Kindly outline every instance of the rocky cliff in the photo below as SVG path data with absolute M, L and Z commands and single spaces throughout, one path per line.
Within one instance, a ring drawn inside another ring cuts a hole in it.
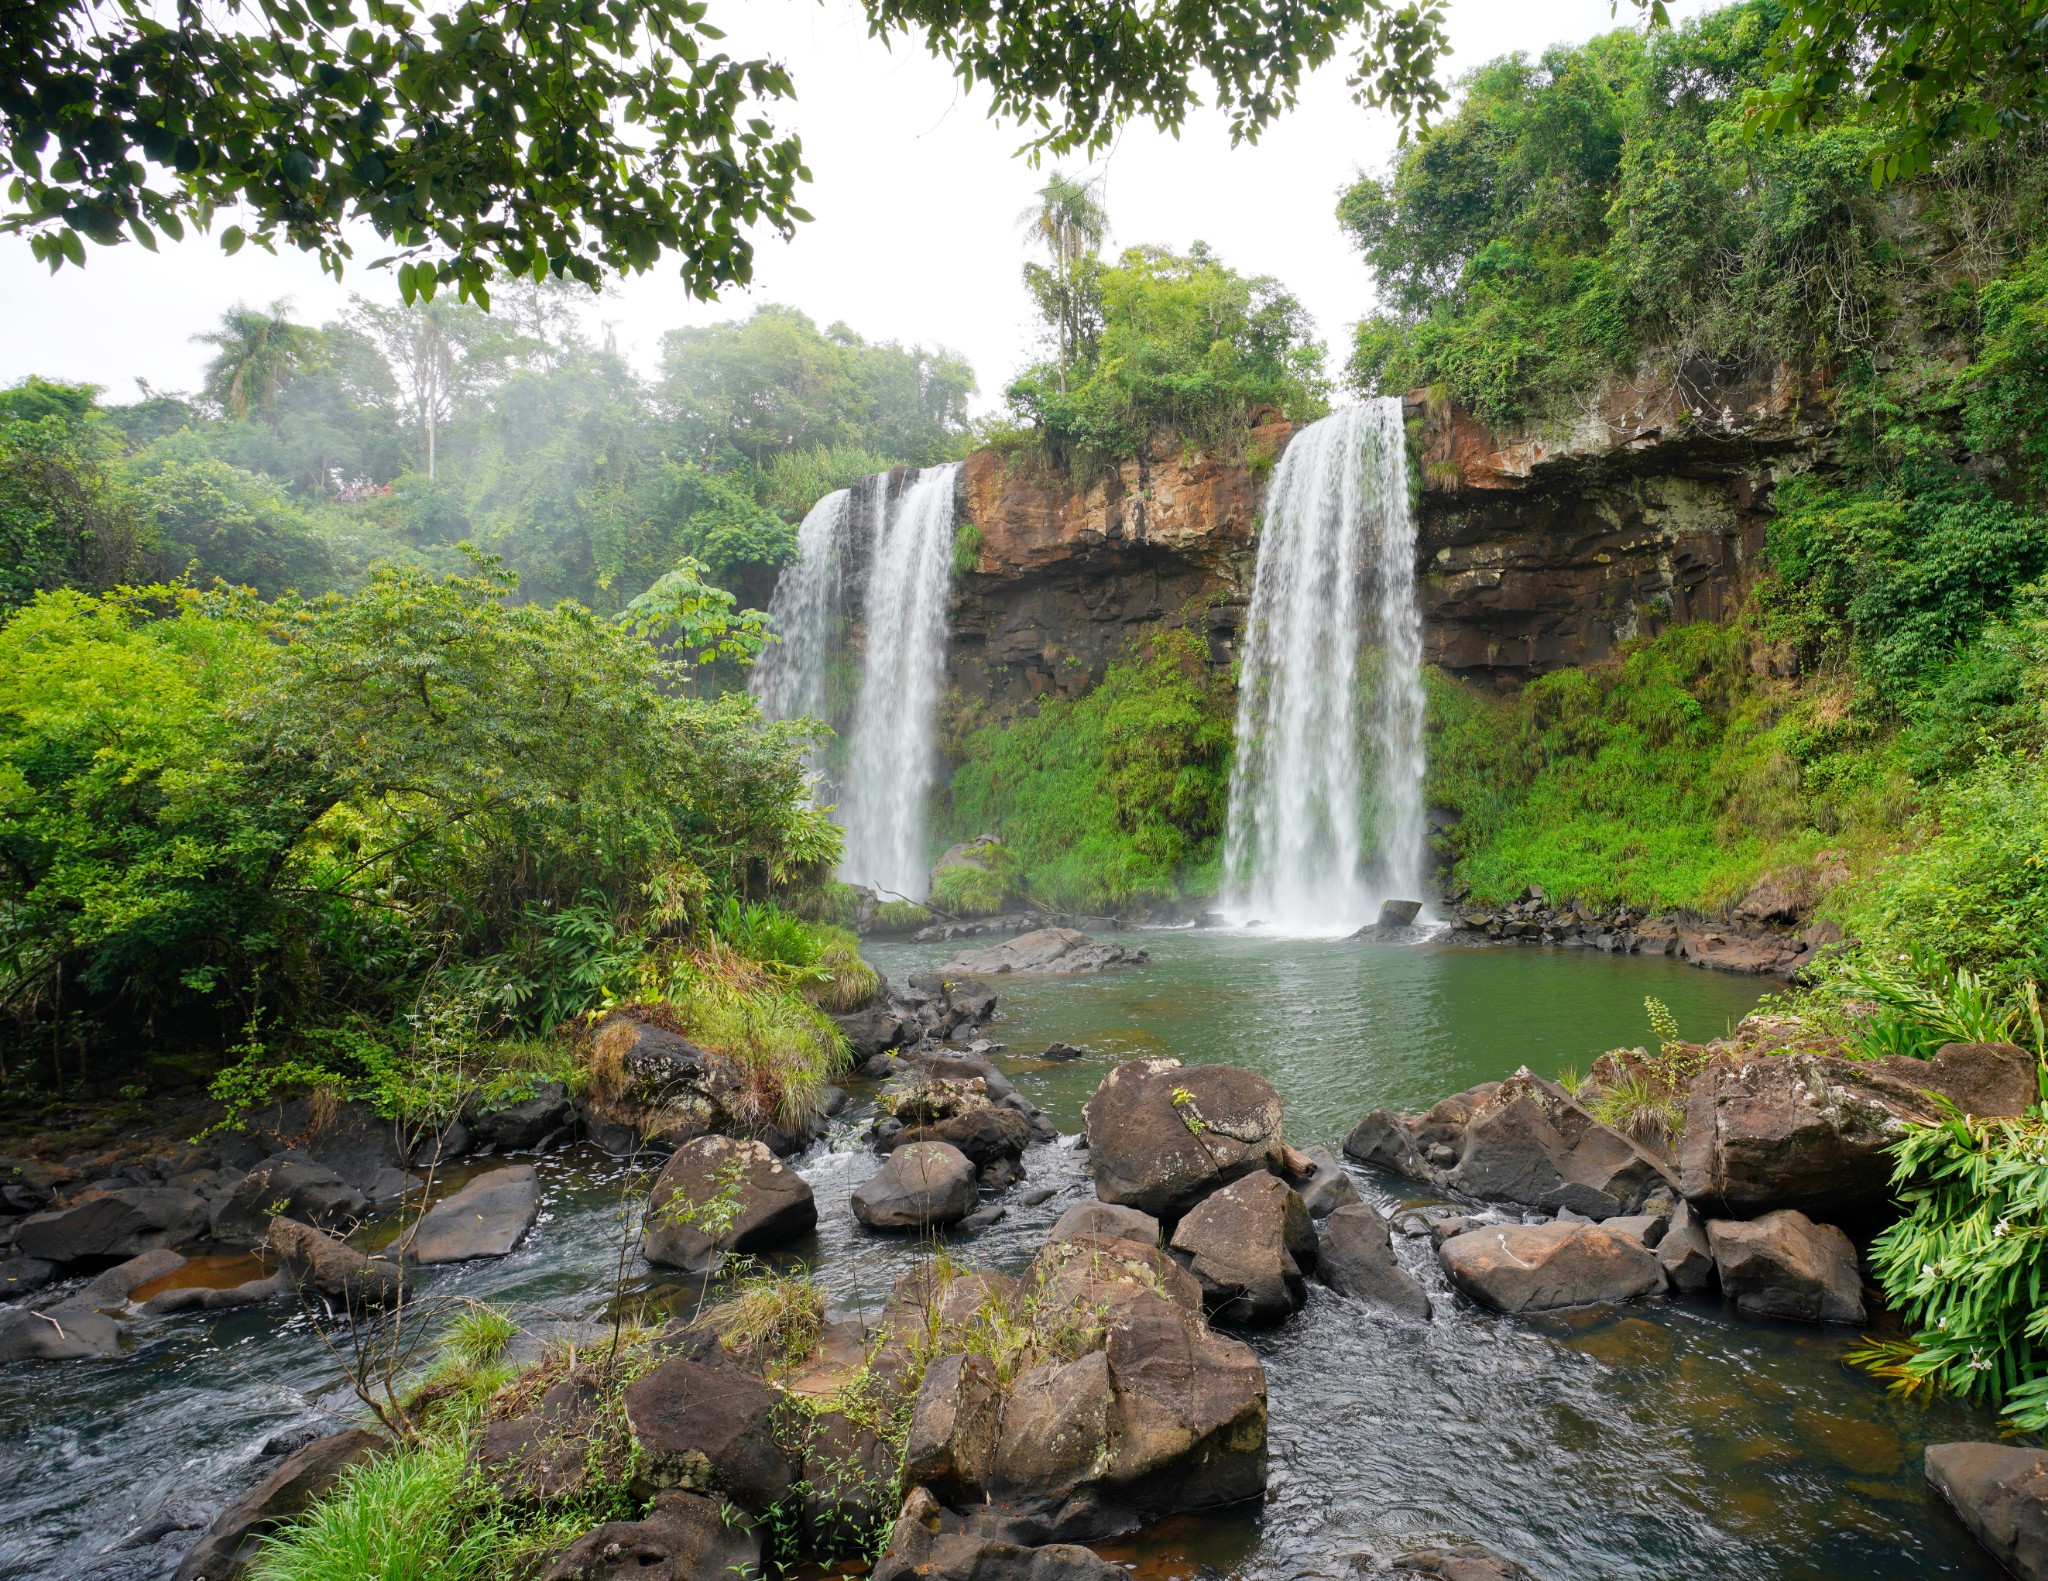
M 1597 662 L 1631 637 L 1652 635 L 1672 624 L 1731 616 L 1752 580 L 1775 478 L 1814 463 L 1825 435 L 1825 410 L 1806 383 L 1783 368 L 1733 377 L 1681 366 L 1608 382 L 1572 422 L 1537 431 L 1498 434 L 1424 391 L 1407 401 L 1417 478 L 1418 547 L 1427 661 L 1480 682 L 1506 686 L 1554 669 Z M 1160 435 L 1147 454 L 1081 479 L 987 451 L 971 456 L 961 474 L 961 515 L 980 532 L 978 562 L 956 581 L 951 673 L 963 698 L 1005 708 L 1041 695 L 1085 692 L 1133 636 L 1178 625 L 1201 631 L 1215 665 L 1230 663 L 1249 599 L 1264 479 L 1293 432 L 1278 418 L 1255 428 L 1241 462 L 1224 462 Z

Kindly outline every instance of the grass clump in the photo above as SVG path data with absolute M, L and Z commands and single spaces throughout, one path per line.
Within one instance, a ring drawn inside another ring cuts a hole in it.
M 882 902 L 875 913 L 874 931 L 885 933 L 899 933 L 910 932 L 929 925 L 936 920 L 934 913 L 923 905 L 909 900 L 897 899 Z

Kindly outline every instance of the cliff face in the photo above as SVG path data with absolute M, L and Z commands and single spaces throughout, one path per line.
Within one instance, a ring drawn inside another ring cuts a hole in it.
M 1732 616 L 1753 578 L 1775 476 L 1810 465 L 1823 438 L 1822 411 L 1802 382 L 1781 370 L 1733 380 L 1683 368 L 1604 385 L 1569 429 L 1501 434 L 1422 394 L 1408 399 L 1410 442 L 1419 473 L 1418 560 L 1427 661 L 1480 682 L 1508 686 L 1554 669 L 1597 662 L 1626 640 L 1679 623 Z M 1132 638 L 1159 627 L 1188 626 L 1204 634 L 1213 664 L 1230 664 L 1249 600 L 1265 476 L 1293 430 L 1277 420 L 1255 429 L 1244 463 L 1227 464 L 1161 437 L 1147 455 L 1086 481 L 1048 475 L 986 451 L 970 457 L 961 474 L 961 512 L 983 539 L 975 570 L 956 579 L 950 670 L 962 696 L 1003 709 L 1044 694 L 1085 692 Z

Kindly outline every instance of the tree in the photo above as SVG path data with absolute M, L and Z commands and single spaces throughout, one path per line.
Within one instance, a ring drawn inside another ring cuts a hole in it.
M 503 338 L 476 309 L 451 301 L 416 302 L 406 306 L 384 306 L 357 299 L 354 309 L 361 328 L 377 342 L 399 381 L 404 407 L 420 440 L 426 474 L 431 481 L 437 474 L 437 435 L 453 416 L 460 396 L 488 378 L 498 365 Z
M 28 234 L 36 256 L 55 268 L 130 237 L 145 247 L 233 207 L 248 217 L 221 232 L 222 247 L 297 245 L 338 276 L 352 253 L 346 227 L 364 221 L 390 244 L 403 298 L 432 297 L 443 281 L 486 304 L 491 276 L 573 278 L 588 286 L 675 254 L 686 289 L 703 298 L 751 278 L 754 226 L 787 235 L 807 216 L 794 199 L 806 171 L 799 140 L 765 118 L 795 87 L 775 60 L 727 55 L 701 0 L 532 0 L 513 8 L 476 0 L 414 11 L 380 0 L 235 0 L 217 12 L 183 0 L 165 18 L 129 0 L 9 0 L 0 11 L 0 171 L 11 177 L 0 230 Z M 1423 115 L 1445 100 L 1433 73 L 1445 46 L 1441 7 L 1430 0 L 1208 0 L 1104 13 L 1095 0 L 1037 0 L 995 8 L 942 0 L 863 0 L 872 34 L 918 36 L 969 85 L 988 89 L 995 112 L 1031 126 L 1031 147 L 1056 152 L 1105 146 L 1120 124 L 1140 116 L 1174 131 L 1204 94 L 1229 113 L 1234 136 L 1251 138 L 1294 101 L 1303 72 L 1333 57 L 1351 29 L 1365 23 L 1354 82 L 1364 100 Z
M 154 541 L 138 522 L 119 475 L 121 436 L 93 406 L 94 389 L 33 378 L 0 393 L 0 611 L 25 602 L 38 592 L 64 588 L 101 590 L 155 571 Z
M 1019 220 L 1045 248 L 1049 264 L 1026 263 L 1023 280 L 1053 331 L 1060 390 L 1065 392 L 1067 371 L 1092 350 L 1093 337 L 1099 328 L 1100 300 L 1096 279 L 1096 253 L 1108 233 L 1108 218 L 1100 200 L 1099 180 L 1077 181 L 1055 170 L 1038 194 L 1038 204 L 1024 211 Z
M 276 402 L 298 364 L 304 332 L 287 318 L 289 303 L 279 299 L 265 312 L 239 304 L 225 312 L 218 328 L 192 337 L 217 349 L 204 374 L 201 392 L 221 410 L 240 421 L 257 412 L 275 424 Z

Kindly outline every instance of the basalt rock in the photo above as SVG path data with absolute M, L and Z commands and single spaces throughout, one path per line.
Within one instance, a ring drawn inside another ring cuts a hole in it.
M 1797 1210 L 1778 1210 L 1753 1221 L 1714 1220 L 1706 1226 L 1722 1291 L 1749 1315 L 1816 1323 L 1861 1324 L 1866 1316 L 1855 1249 L 1845 1234 L 1833 1225 L 1817 1224 Z
M 483 1173 L 429 1209 L 403 1243 L 408 1256 L 422 1265 L 508 1256 L 537 1219 L 540 1199 L 538 1177 L 531 1165 L 512 1165 Z
M 1317 1262 L 1317 1238 L 1306 1206 L 1298 1193 L 1272 1174 L 1254 1173 L 1206 1196 L 1180 1220 L 1169 1243 L 1169 1251 L 1202 1285 L 1205 1304 L 1218 1321 L 1248 1325 L 1277 1323 L 1301 1307 L 1306 1299 L 1306 1278 Z
M 302 1291 L 342 1302 L 350 1308 L 380 1305 L 398 1297 L 402 1276 L 396 1265 L 382 1259 L 373 1259 L 316 1228 L 280 1216 L 272 1220 L 265 1240 L 283 1270 Z
M 97 1259 L 134 1257 L 146 1251 L 183 1245 L 206 1233 L 209 1220 L 207 1205 L 196 1193 L 182 1190 L 137 1187 L 92 1193 L 54 1210 L 27 1218 L 15 1229 L 15 1245 L 20 1252 L 58 1264 Z
M 710 1366 L 682 1355 L 665 1362 L 627 1387 L 624 1398 L 626 1420 L 641 1456 L 634 1487 L 645 1496 L 671 1487 L 729 1500 L 752 1514 L 765 1513 L 786 1498 L 796 1477 L 779 1418 L 787 1409 L 776 1392 L 732 1366 Z
M 1020 1159 L 1035 1136 L 1030 1118 L 1015 1109 L 987 1104 L 928 1124 L 909 1126 L 889 1139 L 886 1145 L 889 1150 L 914 1142 L 941 1142 L 960 1150 L 979 1170 L 1004 1160 L 1014 1162 Z
M 693 1043 L 672 1030 L 617 1013 L 598 1026 L 592 1040 L 593 1081 L 585 1103 L 585 1123 L 593 1139 L 613 1153 L 629 1153 L 644 1145 L 673 1148 L 704 1134 L 748 1131 L 737 1111 L 744 1085 L 738 1067 L 727 1057 Z
M 2021 1048 L 2002 1044 L 1950 1044 L 1926 1061 L 1900 1056 L 1855 1061 L 1802 1051 L 1780 1055 L 1718 1055 L 1691 1085 L 1679 1155 L 1681 1190 L 1692 1202 L 1720 1215 L 1750 1216 L 1777 1208 L 1794 1208 L 1835 1220 L 1861 1221 L 1881 1212 L 1889 1200 L 1892 1161 L 1887 1150 L 1911 1124 L 1937 1120 L 1944 1097 L 1966 1113 L 1991 1118 L 2019 1116 L 2038 1098 L 2034 1062 Z
M 872 1573 L 876 1581 L 1127 1581 L 1127 1571 L 1102 1559 L 1087 1548 L 1072 1544 L 1025 1546 L 975 1531 L 970 1520 L 946 1508 L 925 1488 L 913 1487 L 891 1532 L 890 1541 Z
M 303 1155 L 286 1152 L 255 1165 L 212 1210 L 211 1232 L 215 1240 L 232 1245 L 251 1245 L 266 1234 L 274 1218 L 285 1217 L 322 1229 L 345 1228 L 370 1208 L 370 1198 L 331 1167 Z
M 302 1513 L 335 1485 L 347 1468 L 379 1448 L 386 1441 L 366 1429 L 354 1428 L 316 1440 L 292 1453 L 255 1487 L 222 1512 L 179 1565 L 173 1581 L 234 1581 L 246 1574 L 260 1551 L 263 1539 Z
M 1342 1206 L 1358 1203 L 1361 1199 L 1356 1184 L 1328 1148 L 1317 1145 L 1302 1150 L 1293 1163 L 1305 1162 L 1312 1167 L 1306 1174 L 1289 1167 L 1287 1176 L 1307 1206 L 1312 1218 L 1323 1219 Z
M 1655 1249 L 1656 1258 L 1672 1289 L 1686 1293 L 1703 1291 L 1712 1279 L 1714 1266 L 1712 1248 L 1704 1225 L 1690 1205 L 1681 1199 Z
M 1486 1225 L 1446 1240 L 1438 1255 L 1454 1284 L 1481 1304 L 1509 1315 L 1624 1302 L 1661 1289 L 1664 1280 L 1653 1256 L 1639 1242 L 1592 1223 L 1555 1222 L 1535 1225 Z
M 1279 1162 L 1283 1123 L 1282 1104 L 1272 1084 L 1254 1072 L 1221 1065 L 1186 1067 L 1172 1058 L 1148 1057 L 1121 1063 L 1106 1076 L 1084 1107 L 1083 1116 L 1097 1193 L 1102 1200 L 1133 1207 L 1163 1220 L 1175 1220 L 1212 1191 L 1246 1175 L 1271 1169 Z
M 127 1307 L 135 1290 L 182 1267 L 186 1259 L 174 1251 L 161 1248 L 145 1252 L 96 1276 L 82 1288 L 49 1305 L 33 1310 L 18 1306 L 0 1311 L 0 1364 L 32 1359 L 51 1360 L 109 1359 L 120 1355 L 124 1326 L 115 1315 Z
M 470 1467 L 502 1499 L 516 1506 L 545 1507 L 569 1503 L 585 1496 L 598 1478 L 623 1467 L 603 1465 L 593 1451 L 599 1417 L 606 1407 L 604 1390 L 587 1375 L 574 1374 L 548 1387 L 529 1409 L 515 1416 L 486 1423 L 470 1450 Z
M 1372 1205 L 1360 1202 L 1338 1207 L 1323 1223 L 1316 1270 L 1319 1280 L 1338 1293 L 1409 1319 L 1428 1319 L 1432 1314 L 1432 1304 L 1422 1286 L 1398 1265 L 1386 1219 Z
M 1970 1531 L 2007 1570 L 2026 1581 L 2048 1581 L 2048 1451 L 2008 1444 L 1967 1443 L 1932 1444 L 1925 1453 L 1925 1472 L 1928 1482 L 1941 1493 Z
M 467 1119 L 471 1146 L 508 1151 L 530 1149 L 568 1127 L 574 1119 L 566 1086 L 559 1082 L 543 1082 L 531 1097 L 516 1103 L 493 1108 L 481 1108 Z
M 962 1151 L 944 1142 L 919 1141 L 898 1148 L 888 1155 L 881 1169 L 853 1191 L 851 1204 L 855 1217 L 872 1229 L 913 1230 L 955 1223 L 972 1212 L 978 1201 L 977 1170 Z
M 671 1489 L 658 1495 L 645 1516 L 638 1520 L 607 1523 L 579 1537 L 542 1572 L 539 1581 L 751 1581 L 760 1574 L 763 1542 L 759 1529 L 743 1519 L 734 1519 L 718 1501 Z
M 1161 1241 L 1161 1225 L 1156 1218 L 1132 1208 L 1097 1201 L 1078 1203 L 1064 1211 L 1049 1233 L 1048 1240 L 1063 1240 L 1084 1235 L 1126 1239 L 1149 1248 L 1157 1248 Z
M 762 1143 L 707 1135 L 683 1146 L 667 1163 L 651 1191 L 644 1220 L 643 1252 L 649 1262 L 693 1272 L 707 1271 L 724 1252 L 751 1252 L 776 1245 L 814 1228 L 818 1215 L 810 1184 Z M 732 1197 L 730 1222 L 720 1227 L 711 1219 L 715 1204 Z
M 1147 951 L 1095 939 L 1075 929 L 1043 928 L 989 948 L 960 955 L 946 965 L 946 972 L 972 976 L 1020 974 L 1031 975 L 1074 975 L 1095 973 L 1116 966 L 1141 964 L 1150 958 Z

